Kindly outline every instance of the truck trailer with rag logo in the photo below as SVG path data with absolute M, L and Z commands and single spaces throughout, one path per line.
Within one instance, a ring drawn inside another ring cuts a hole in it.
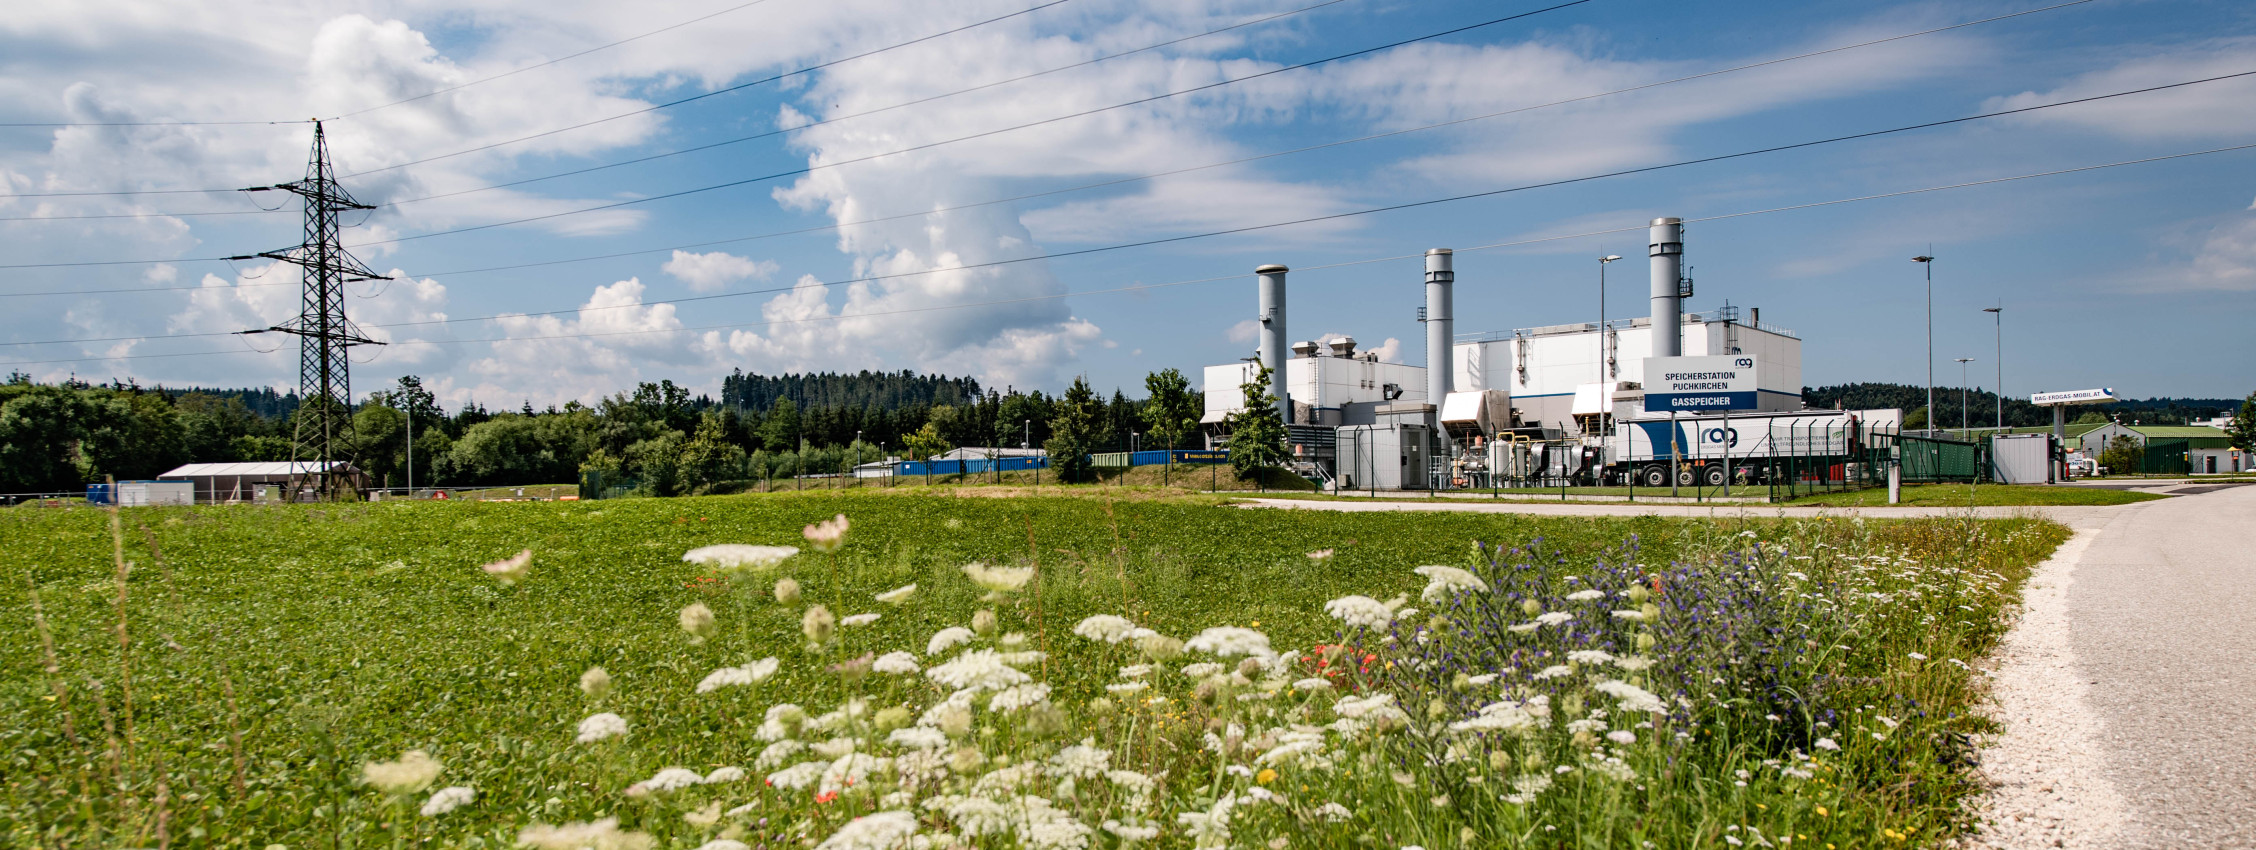
M 1728 480 L 1738 483 L 1765 483 L 1802 475 L 1822 475 L 1836 481 L 1860 472 L 1859 466 L 1886 461 L 1900 423 L 1900 411 L 1893 410 L 1683 415 L 1618 420 L 1604 440 L 1596 476 L 1604 484 L 1632 483 L 1644 487 L 1685 486 L 1721 486 Z

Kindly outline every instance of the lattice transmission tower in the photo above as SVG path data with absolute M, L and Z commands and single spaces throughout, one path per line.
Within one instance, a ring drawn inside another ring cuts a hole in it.
M 351 479 L 330 473 L 336 464 L 349 461 L 357 454 L 352 432 L 349 349 L 355 346 L 384 344 L 366 337 L 348 320 L 345 310 L 346 283 L 389 279 L 369 269 L 344 249 L 340 241 L 340 213 L 375 209 L 354 199 L 336 180 L 323 128 L 316 120 L 313 146 L 304 180 L 242 191 L 286 191 L 302 197 L 304 213 L 304 241 L 295 247 L 230 258 L 237 260 L 265 258 L 300 266 L 303 280 L 301 310 L 296 318 L 269 327 L 239 332 L 244 334 L 283 333 L 301 337 L 300 402 L 292 448 L 291 494 L 294 499 L 316 481 L 322 498 L 349 498 L 353 493 Z

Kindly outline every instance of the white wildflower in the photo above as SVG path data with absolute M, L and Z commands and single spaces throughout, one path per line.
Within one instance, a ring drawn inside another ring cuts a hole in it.
M 803 790 L 821 778 L 831 763 L 826 761 L 809 761 L 800 763 L 770 774 L 766 777 L 767 783 L 777 788 L 788 790 Z
M 816 850 L 894 850 L 905 845 L 917 829 L 917 820 L 911 812 L 892 810 L 867 815 L 852 820 L 817 846 Z
M 1928 656 L 1918 652 L 1910 652 L 1906 655 L 1913 660 L 1923 661 L 1928 660 Z
M 1666 705 L 1659 698 L 1647 691 L 1634 685 L 1616 680 L 1605 680 L 1593 686 L 1598 690 L 1616 698 L 1623 710 L 1635 713 L 1661 712 L 1666 710 Z
M 899 675 L 919 673 L 921 669 L 912 653 L 905 651 L 895 651 L 879 657 L 873 662 L 872 669 L 878 673 Z
M 1184 676 L 1194 679 L 1202 679 L 1220 674 L 1226 669 L 1223 665 L 1213 662 L 1200 662 L 1184 666 L 1181 671 Z
M 1898 728 L 1900 722 L 1894 719 L 1884 715 L 1876 715 L 1875 719 L 1887 728 L 1891 730 Z
M 580 689 L 589 697 L 600 699 L 610 692 L 612 685 L 612 679 L 605 669 L 600 666 L 590 668 L 581 675 L 579 682 Z
M 1485 686 L 1494 682 L 1499 676 L 1494 673 L 1486 673 L 1468 677 L 1467 684 L 1474 686 Z
M 936 656 L 958 645 L 969 642 L 976 637 L 971 629 L 959 626 L 952 626 L 935 633 L 928 642 L 926 656 Z
M 1506 627 L 1509 632 L 1522 634 L 1530 633 L 1541 627 L 1541 623 L 1531 622 L 1529 623 L 1517 624 Z
M 1096 746 L 1093 739 L 1084 739 L 1081 743 L 1063 748 L 1051 758 L 1048 770 L 1051 776 L 1061 778 L 1093 779 L 1105 775 L 1109 769 L 1110 751 Z
M 1536 624 L 1544 626 L 1556 626 L 1575 620 L 1573 613 L 1553 611 L 1540 614 L 1535 618 Z
M 1154 668 L 1152 664 L 1137 664 L 1120 668 L 1119 674 L 1122 678 L 1135 679 L 1142 678 L 1150 674 Z
M 1429 583 L 1420 594 L 1424 602 L 1433 603 L 1459 592 L 1468 591 L 1488 592 L 1490 588 L 1486 582 L 1464 569 L 1440 565 L 1429 565 L 1415 568 L 1414 572 L 1429 578 Z
M 472 788 L 464 786 L 452 786 L 440 790 L 432 794 L 420 809 L 420 815 L 427 817 L 434 817 L 445 814 L 474 801 L 476 794 Z
M 801 741 L 790 739 L 784 739 L 768 745 L 756 758 L 754 764 L 757 769 L 771 770 L 793 759 L 806 749 L 806 745 Z
M 741 768 L 733 766 L 726 766 L 716 769 L 705 776 L 702 780 L 704 784 L 718 784 L 739 781 L 746 777 L 746 772 Z
M 1606 594 L 1602 591 L 1597 589 L 1587 589 L 1568 594 L 1565 598 L 1570 601 L 1591 601 L 1604 598 Z
M 869 774 L 887 769 L 892 761 L 864 753 L 857 752 L 844 755 L 828 766 L 821 776 L 817 792 L 839 792 L 865 785 Z
M 1126 823 L 1116 820 L 1108 820 L 1103 823 L 1103 828 L 1121 839 L 1122 843 L 1128 843 L 1151 840 L 1160 834 L 1160 830 L 1154 826 Z
M 1123 695 L 1140 691 L 1149 687 L 1149 683 L 1142 681 L 1130 681 L 1126 682 L 1109 684 L 1104 687 L 1110 693 Z
M 1315 811 L 1316 816 L 1328 822 L 1337 823 L 1347 821 L 1353 817 L 1353 813 L 1345 807 L 1336 802 L 1327 802 Z
M 700 845 L 696 850 L 751 850 L 750 846 L 743 842 L 732 839 L 716 839 Z
M 1047 684 L 1034 683 L 1016 685 L 996 691 L 989 704 L 989 710 L 999 713 L 1008 713 L 1040 703 L 1047 699 L 1051 688 Z
M 1034 577 L 1034 569 L 1030 567 L 995 567 L 976 562 L 962 566 L 963 572 L 976 584 L 989 591 L 991 597 L 1020 590 Z
M 682 630 L 690 635 L 692 643 L 701 643 L 713 634 L 715 626 L 715 617 L 711 609 L 702 602 L 696 602 L 682 609 L 679 614 L 679 620 Z
M 1309 552 L 1306 556 L 1312 561 L 1316 562 L 1320 565 L 1326 563 L 1335 556 L 1335 549 L 1327 548 Z
M 1370 713 L 1394 706 L 1394 698 L 1391 694 L 1377 693 L 1364 696 L 1349 696 L 1341 698 L 1334 706 L 1334 710 L 1339 716 L 1353 719 L 1363 717 Z
M 1188 649 L 1225 657 L 1238 656 L 1256 656 L 1267 657 L 1275 655 L 1265 634 L 1251 629 L 1225 626 L 1206 629 L 1185 644 Z
M 673 791 L 703 783 L 703 776 L 695 771 L 678 767 L 670 767 L 662 770 L 648 779 L 636 784 L 648 790 L 662 793 Z
M 1383 628 L 1393 621 L 1395 614 L 1386 604 L 1370 597 L 1358 595 L 1352 595 L 1332 600 L 1326 603 L 1325 609 L 1328 614 L 1340 620 L 1349 628 Z
M 1548 680 L 1569 675 L 1573 672 L 1573 668 L 1567 665 L 1551 665 L 1533 674 L 1532 678 L 1539 680 Z
M 831 520 L 806 526 L 803 530 L 803 535 L 816 551 L 827 553 L 835 552 L 842 544 L 850 523 L 844 515 L 840 513 Z
M 840 620 L 839 624 L 846 627 L 858 627 L 870 624 L 880 619 L 880 615 L 876 613 L 862 613 L 848 616 Z
M 1538 724 L 1538 718 L 1516 703 L 1509 701 L 1500 701 L 1483 706 L 1478 709 L 1475 717 L 1450 724 L 1448 730 L 1459 733 L 1500 731 L 1511 732 L 1535 728 Z
M 526 549 L 507 559 L 483 565 L 482 569 L 502 585 L 509 586 L 525 579 L 528 573 L 532 554 L 531 550 Z
M 1635 672 L 1646 670 L 1653 666 L 1654 661 L 1649 658 L 1638 656 L 1616 658 L 1613 663 L 1618 668 L 1626 671 Z
M 1634 732 L 1626 730 L 1616 730 L 1607 733 L 1605 737 L 1610 741 L 1622 745 L 1630 745 L 1636 743 L 1636 736 Z
M 752 681 L 748 672 L 740 667 L 728 667 L 715 670 L 702 680 L 696 687 L 697 693 L 709 693 L 723 687 L 749 685 Z
M 902 587 L 875 595 L 876 600 L 889 605 L 900 605 L 906 602 L 917 590 L 917 585 L 912 583 Z
M 1571 662 L 1578 664 L 1596 665 L 1610 663 L 1615 659 L 1611 654 L 1600 650 L 1576 650 L 1568 652 L 1568 657 Z
M 561 826 L 533 825 L 521 831 L 518 840 L 519 846 L 535 848 L 539 850 L 647 850 L 655 844 L 654 839 L 646 833 L 623 831 L 618 828 L 617 818 L 606 818 L 593 822 L 572 822 Z
M 1032 681 L 1030 676 L 1008 665 L 1002 657 L 992 650 L 965 651 L 953 660 L 928 668 L 924 674 L 933 681 L 954 690 L 972 689 L 995 690 Z
M 812 643 L 820 645 L 827 642 L 833 634 L 837 622 L 834 614 L 823 604 L 817 604 L 809 607 L 802 616 L 802 633 Z
M 682 561 L 706 564 L 729 570 L 764 570 L 775 566 L 799 553 L 797 547 L 737 544 L 720 544 L 691 550 L 683 555 Z
M 1130 633 L 1136 629 L 1135 625 L 1126 618 L 1108 614 L 1100 614 L 1088 617 L 1080 621 L 1073 629 L 1075 634 L 1086 639 L 1111 644 L 1118 644 L 1129 638 Z
M 1642 621 L 1647 619 L 1645 612 L 1638 610 L 1615 610 L 1610 613 L 1616 619 L 1631 621 Z
M 1292 687 L 1298 690 L 1309 691 L 1326 691 L 1332 689 L 1333 685 L 1329 680 L 1315 677 L 1298 679 L 1292 683 Z
M 887 742 L 906 749 L 931 749 L 945 746 L 948 740 L 946 735 L 937 729 L 926 727 L 916 726 L 893 730 L 888 736 Z
M 581 743 L 588 743 L 626 735 L 629 731 L 628 722 L 615 713 L 605 712 L 589 716 L 579 723 L 577 741 Z
M 1816 740 L 1813 745 L 1818 749 L 1832 751 L 1837 751 L 1841 748 L 1831 737 L 1823 737 Z
M 443 765 L 422 749 L 408 750 L 397 761 L 364 763 L 362 774 L 362 782 L 388 794 L 401 795 L 416 793 L 428 787 L 443 771 Z

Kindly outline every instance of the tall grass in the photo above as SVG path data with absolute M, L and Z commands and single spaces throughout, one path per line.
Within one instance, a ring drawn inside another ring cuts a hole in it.
M 128 512 L 123 527 L 87 511 L 10 512 L 1 564 L 20 575 L 25 639 L 7 646 L 0 697 L 9 781 L 0 795 L 0 832 L 15 846 L 514 846 L 544 825 L 671 847 L 851 842 L 907 817 L 926 846 L 1117 846 L 1151 828 L 1155 846 L 1212 845 L 1223 828 L 1233 846 L 1629 846 L 1934 844 L 1963 829 L 1965 734 L 1980 730 L 1967 663 L 1995 643 L 2004 596 L 2064 533 L 2038 521 L 1738 522 L 1312 516 L 1154 503 L 910 498 L 688 500 L 602 505 L 417 505 Z M 840 551 L 801 554 L 766 572 L 725 572 L 679 559 L 708 542 L 805 544 L 799 527 L 841 511 L 854 520 Z M 1799 648 L 1691 628 L 1688 589 L 1732 582 L 1761 615 L 1740 622 L 1802 634 Z M 429 752 L 441 771 L 407 792 L 364 781 L 411 749 Z M 1325 613 L 1328 602 L 1353 593 L 1387 609 L 1385 626 L 1350 627 Z M 1490 585 L 1423 598 L 1422 563 L 1460 567 Z M 931 672 L 975 652 L 993 680 L 966 695 Z M 809 605 L 879 619 L 811 639 L 801 628 Z M 502 587 L 477 567 L 526 547 L 536 552 L 526 580 Z M 1527 599 L 1600 628 L 1518 631 Z M 960 569 L 969 561 L 1031 572 L 1016 591 L 981 587 Z M 1453 730 L 1469 720 L 1527 710 L 1540 695 L 1548 715 L 1527 728 Z M 723 668 L 752 669 L 771 656 L 777 669 L 756 683 L 697 688 Z M 604 712 L 626 720 L 627 735 L 579 743 L 579 723 Z M 1650 622 L 1611 615 L 1634 585 L 1665 613 Z M 711 635 L 693 644 L 677 613 L 694 602 L 715 612 Z M 1629 713 L 1610 681 L 1668 700 L 1665 711 Z M 439 788 L 461 786 L 474 798 L 442 814 L 419 813 Z M 936 631 L 990 622 L 966 644 L 930 653 Z M 1745 652 L 1798 653 L 1778 676 Z M 614 682 L 598 697 L 578 685 L 598 665 Z M 1732 671 L 1729 684 L 1700 688 L 1691 671 Z M 773 594 L 785 576 L 804 588 L 794 605 Z M 898 607 L 874 597 L 913 582 L 918 586 Z M 761 758 L 786 739 L 804 750 Z

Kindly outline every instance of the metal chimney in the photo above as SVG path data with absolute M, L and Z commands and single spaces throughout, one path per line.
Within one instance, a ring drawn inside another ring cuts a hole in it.
M 1427 403 L 1439 406 L 1451 388 L 1453 329 L 1453 250 L 1444 248 L 1428 250 L 1425 256 L 1426 279 L 1425 288 L 1426 305 L 1425 314 L 1427 345 Z
M 1259 354 L 1261 364 L 1273 370 L 1270 376 L 1270 391 L 1276 400 L 1282 421 L 1290 425 L 1293 420 L 1291 403 L 1287 392 L 1286 327 L 1286 275 L 1290 269 L 1283 265 L 1269 264 L 1256 268 L 1259 284 L 1260 335 Z
M 1672 217 L 1654 219 L 1649 230 L 1649 252 L 1651 264 L 1651 357 L 1675 357 L 1681 355 L 1682 327 L 1680 284 L 1682 277 L 1682 219 Z

